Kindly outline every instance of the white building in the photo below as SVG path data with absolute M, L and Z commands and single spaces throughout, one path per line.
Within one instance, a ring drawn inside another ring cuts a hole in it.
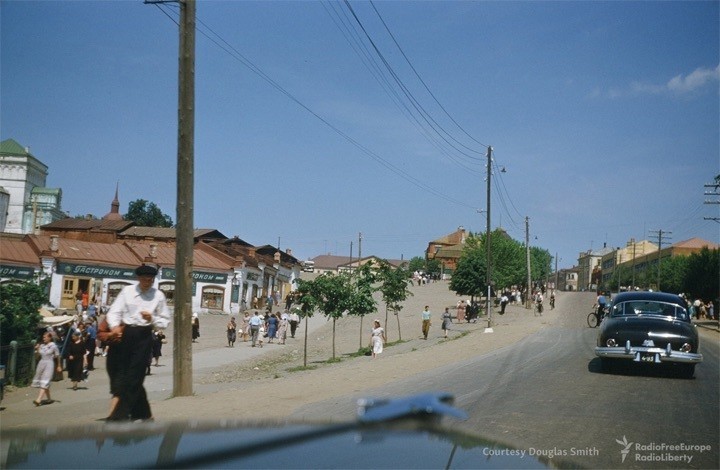
M 61 199 L 62 193 L 60 189 L 45 188 L 48 171 L 48 167 L 31 154 L 28 148 L 22 146 L 13 139 L 8 139 L 0 142 L 0 185 L 7 196 L 0 190 L 0 210 L 5 208 L 6 217 L 0 218 L 0 231 L 11 233 L 34 233 L 39 226 L 67 217 L 61 209 Z

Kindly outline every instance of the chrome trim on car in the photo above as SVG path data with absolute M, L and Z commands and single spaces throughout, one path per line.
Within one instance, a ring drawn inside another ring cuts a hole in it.
M 637 362 L 651 362 L 655 363 L 668 362 L 687 363 L 696 364 L 703 361 L 703 356 L 699 353 L 684 352 L 679 350 L 672 350 L 670 343 L 665 349 L 656 347 L 641 347 L 643 346 L 632 347 L 627 340 L 625 347 L 595 347 L 595 355 L 602 358 L 619 359 L 628 359 Z M 645 360 L 642 358 L 648 358 L 652 354 L 652 360 Z

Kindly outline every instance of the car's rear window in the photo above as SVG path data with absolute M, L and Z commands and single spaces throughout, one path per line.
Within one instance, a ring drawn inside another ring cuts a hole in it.
M 666 317 L 672 317 L 684 320 L 688 319 L 686 310 L 682 307 L 676 304 L 654 301 L 647 301 L 636 300 L 613 304 L 611 315 L 616 316 L 643 315 L 663 316 Z

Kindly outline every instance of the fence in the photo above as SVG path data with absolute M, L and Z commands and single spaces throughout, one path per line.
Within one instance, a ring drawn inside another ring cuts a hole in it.
M 19 344 L 15 341 L 11 341 L 9 345 L 0 347 L 0 364 L 6 365 L 5 374 L 6 383 L 16 386 L 26 386 L 30 384 L 34 375 L 36 365 L 35 348 L 36 340 L 28 343 Z

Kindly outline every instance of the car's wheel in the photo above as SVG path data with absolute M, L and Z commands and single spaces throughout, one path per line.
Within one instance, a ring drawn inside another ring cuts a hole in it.
M 692 379 L 694 376 L 695 368 L 695 364 L 679 364 L 678 367 L 679 367 L 678 371 L 680 376 L 687 379 Z
M 598 326 L 598 318 L 596 314 L 594 313 L 590 313 L 587 318 L 587 322 L 589 327 L 594 328 Z

